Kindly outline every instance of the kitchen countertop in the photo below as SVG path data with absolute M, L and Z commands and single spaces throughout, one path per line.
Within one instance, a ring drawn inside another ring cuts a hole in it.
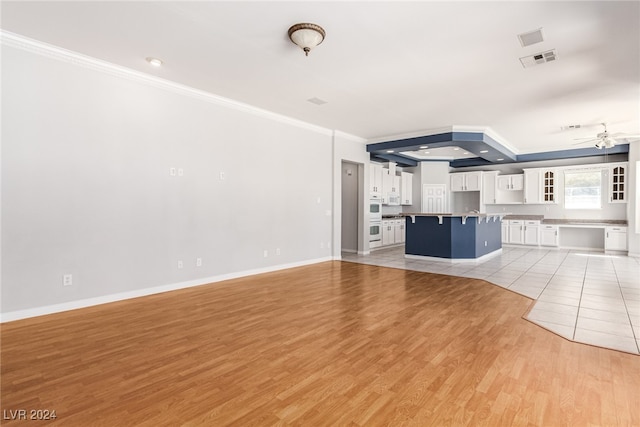
M 627 220 L 617 220 L 595 219 L 557 219 L 549 218 L 545 219 L 543 215 L 517 215 L 509 214 L 502 219 L 507 220 L 539 220 L 542 224 L 555 225 L 591 225 L 595 226 L 600 225 L 614 225 L 627 226 L 628 222 Z
M 402 216 L 436 216 L 441 217 L 439 216 L 446 217 L 479 217 L 483 218 L 488 217 L 502 217 L 507 214 L 501 213 L 482 213 L 466 212 L 464 213 L 403 213 Z
M 544 217 L 543 215 L 519 215 L 509 214 L 504 217 L 505 220 L 539 220 L 543 221 Z
M 545 219 L 541 222 L 544 224 L 557 225 L 616 225 L 627 226 L 628 222 L 627 220 L 620 220 L 590 219 Z

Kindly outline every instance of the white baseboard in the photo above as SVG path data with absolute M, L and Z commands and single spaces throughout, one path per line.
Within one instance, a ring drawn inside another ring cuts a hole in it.
M 29 318 L 88 307 L 119 301 L 166 292 L 176 290 L 244 277 L 302 266 L 333 260 L 333 257 L 323 257 L 309 260 L 231 273 L 203 278 L 182 282 L 107 295 L 57 304 L 26 309 L 8 312 L 0 314 L 0 323 L 4 323 Z
M 405 254 L 405 258 L 410 259 L 422 260 L 431 261 L 436 261 L 440 262 L 453 264 L 464 263 L 480 263 L 497 256 L 503 252 L 501 248 L 477 258 L 446 258 L 426 256 L 407 254 Z

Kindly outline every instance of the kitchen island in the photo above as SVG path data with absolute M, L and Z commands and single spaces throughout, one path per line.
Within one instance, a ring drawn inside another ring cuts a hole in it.
M 502 251 L 501 234 L 501 218 L 507 214 L 457 213 L 414 213 L 406 214 L 406 231 L 405 258 L 431 258 L 453 262 L 460 261 L 472 261 L 498 254 Z

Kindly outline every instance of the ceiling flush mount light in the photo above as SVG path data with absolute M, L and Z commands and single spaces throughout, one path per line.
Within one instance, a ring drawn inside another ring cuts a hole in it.
M 159 67 L 163 65 L 163 61 L 157 58 L 151 57 L 147 57 L 146 60 L 149 64 L 155 67 Z
M 393 150 L 388 150 L 385 152 L 389 153 L 393 153 L 395 151 Z
M 307 57 L 311 49 L 322 43 L 325 37 L 325 32 L 323 28 L 318 25 L 310 23 L 298 23 L 289 28 L 288 33 L 290 40 L 295 44 L 302 48 Z
M 488 153 L 488 150 L 481 150 L 480 153 Z

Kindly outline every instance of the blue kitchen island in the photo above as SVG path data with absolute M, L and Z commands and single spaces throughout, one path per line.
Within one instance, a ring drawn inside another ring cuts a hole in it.
M 454 262 L 459 261 L 472 261 L 498 254 L 502 251 L 501 226 L 501 219 L 506 214 L 482 214 L 478 213 L 458 214 L 418 213 L 414 214 L 406 214 L 406 229 L 405 258 L 430 258 Z

